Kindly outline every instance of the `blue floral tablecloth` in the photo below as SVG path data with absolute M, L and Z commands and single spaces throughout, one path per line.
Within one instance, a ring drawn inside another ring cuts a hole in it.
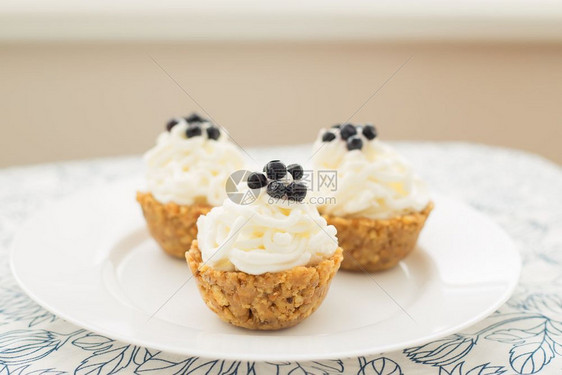
M 41 308 L 26 296 L 16 284 L 9 270 L 9 251 L 14 234 L 23 221 L 46 204 L 98 183 L 127 179 L 142 174 L 142 164 L 139 157 L 62 163 L 0 170 L 0 375 L 49 374 L 246 374 L 374 374 L 378 375 L 419 374 L 460 375 L 521 374 L 562 374 L 562 171 L 560 167 L 538 156 L 517 151 L 459 143 L 397 143 L 397 147 L 409 158 L 434 190 L 454 196 L 496 220 L 514 239 L 523 257 L 523 269 L 520 282 L 513 297 L 493 315 L 469 329 L 433 342 L 399 351 L 363 357 L 314 362 L 259 363 L 179 356 L 131 345 L 89 332 L 66 322 Z M 299 154 L 306 160 L 306 147 L 249 150 L 260 159 Z

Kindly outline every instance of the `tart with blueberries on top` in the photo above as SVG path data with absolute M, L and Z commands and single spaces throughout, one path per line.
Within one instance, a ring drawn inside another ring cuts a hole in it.
M 243 156 L 237 147 L 231 143 L 221 129 L 210 121 L 196 114 L 183 118 L 174 118 L 167 123 L 165 131 L 158 136 L 155 146 L 144 154 L 144 159 L 147 170 L 146 175 L 148 192 L 137 192 L 137 200 L 141 205 L 150 233 L 166 253 L 182 259 L 197 234 L 196 222 L 199 216 L 208 212 L 212 207 L 220 205 L 226 197 L 225 182 L 232 172 L 244 168 L 245 164 Z
M 336 182 L 330 188 L 322 187 L 318 193 L 324 195 L 323 204 L 318 207 L 321 214 L 326 218 L 327 222 L 337 228 L 339 243 L 344 251 L 342 269 L 356 271 L 378 271 L 392 268 L 415 248 L 418 237 L 433 206 L 425 185 L 415 173 L 409 163 L 391 147 L 379 140 L 376 128 L 371 124 L 357 125 L 348 123 L 321 130 L 313 148 L 314 153 L 312 163 L 318 174 L 324 171 L 335 171 L 337 176 Z
M 200 293 L 206 305 L 223 320 L 236 326 L 258 330 L 275 330 L 294 326 L 309 316 L 319 307 L 328 291 L 330 283 L 342 260 L 342 251 L 338 246 L 335 228 L 323 219 L 314 205 L 306 202 L 307 186 L 301 181 L 303 170 L 300 165 L 294 164 L 287 166 L 277 159 L 267 164 L 263 173 L 257 172 L 250 175 L 242 188 L 252 192 L 255 199 L 250 203 L 240 204 L 228 199 L 220 206 L 201 216 L 197 221 L 198 235 L 185 257 L 197 282 Z

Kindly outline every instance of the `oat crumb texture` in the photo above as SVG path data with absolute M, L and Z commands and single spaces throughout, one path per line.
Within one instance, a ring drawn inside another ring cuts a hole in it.
M 429 203 L 423 211 L 410 213 L 388 219 L 350 218 L 323 215 L 328 223 L 336 227 L 339 245 L 343 250 L 344 257 L 341 268 L 345 270 L 374 272 L 389 269 L 395 266 L 415 248 L 418 237 L 433 207 L 433 203 Z
M 332 279 L 339 268 L 342 260 L 342 251 L 339 247 L 333 256 L 324 260 L 315 266 L 299 266 L 286 271 L 253 275 L 238 271 L 219 271 L 202 263 L 201 255 L 197 241 L 194 241 L 190 251 L 186 253 L 187 262 L 196 279 L 201 296 L 209 308 L 213 311 L 224 321 L 240 327 L 257 330 L 275 330 L 294 326 L 312 314 L 321 304 L 327 293 Z
M 137 192 L 137 200 L 141 206 L 149 230 L 152 236 L 159 244 L 165 252 L 175 257 L 183 259 L 186 253 L 189 249 L 193 240 L 197 238 L 197 229 L 196 222 L 200 215 L 204 215 L 210 211 L 212 207 L 205 204 L 183 205 L 179 205 L 175 203 L 169 203 L 163 204 L 156 200 L 151 193 L 147 193 Z

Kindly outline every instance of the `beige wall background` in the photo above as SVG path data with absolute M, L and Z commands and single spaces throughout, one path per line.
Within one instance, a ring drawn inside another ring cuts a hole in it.
M 311 42 L 289 43 L 242 42 L 138 43 L 6 43 L 0 44 L 0 166 L 4 166 L 139 153 L 149 148 L 169 117 L 206 109 L 243 146 L 274 145 L 311 142 L 321 127 L 347 120 L 376 123 L 383 139 L 400 140 L 454 140 L 484 143 L 527 150 L 562 163 L 562 43 L 397 43 Z M 189 99 L 153 61 L 152 56 L 195 100 Z M 410 57 L 409 61 L 397 74 L 392 75 Z M 366 100 L 388 80 L 371 100 Z

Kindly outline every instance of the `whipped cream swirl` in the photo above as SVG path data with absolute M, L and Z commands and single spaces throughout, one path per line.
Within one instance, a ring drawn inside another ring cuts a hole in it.
M 165 131 L 158 136 L 155 146 L 144 154 L 144 158 L 147 168 L 147 188 L 160 203 L 174 202 L 181 205 L 188 205 L 196 203 L 204 203 L 214 206 L 220 205 L 226 197 L 225 183 L 229 175 L 236 170 L 243 169 L 245 165 L 244 159 L 238 148 L 228 140 L 226 134 L 221 134 L 218 140 L 208 139 L 205 135 L 186 138 L 187 122 L 181 118 L 179 123 L 172 128 L 170 132 Z M 201 127 L 204 135 L 209 123 L 202 123 Z
M 328 170 L 337 170 L 337 187 L 332 191 L 326 188 L 316 193 L 324 197 L 325 204 L 319 206 L 319 210 L 324 214 L 335 216 L 354 217 L 363 217 L 375 219 L 383 219 L 415 211 L 422 211 L 429 202 L 429 195 L 426 187 L 422 180 L 415 174 L 410 164 L 391 147 L 376 139 L 370 141 L 363 139 L 364 145 L 362 150 L 356 150 L 348 151 L 345 144 L 336 133 L 336 139 L 330 142 L 322 142 L 321 137 L 326 130 L 322 130 L 314 146 L 313 166 L 317 171 Z
M 310 266 L 332 256 L 338 247 L 335 227 L 327 224 L 325 219 L 321 217 L 314 205 L 283 200 L 277 201 L 273 199 L 262 189 L 256 201 L 248 205 L 239 205 L 227 199 L 222 206 L 213 208 L 208 214 L 198 219 L 198 245 L 202 254 L 202 261 L 216 269 L 226 271 L 236 270 L 255 275 L 271 272 L 277 272 L 287 270 L 297 266 Z

